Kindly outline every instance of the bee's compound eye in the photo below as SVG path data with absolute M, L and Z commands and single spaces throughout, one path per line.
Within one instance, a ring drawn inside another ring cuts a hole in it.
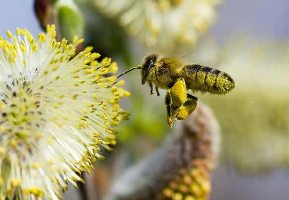
M 149 75 L 149 73 L 150 69 L 154 67 L 154 65 L 157 59 L 157 56 L 154 54 L 150 55 L 145 58 L 145 61 L 142 68 L 142 84 L 144 84 L 146 82 Z
M 147 65 L 145 70 L 148 75 L 149 70 L 154 66 L 155 62 L 156 61 L 152 59 L 150 60 L 149 61 Z
M 144 74 L 144 75 L 148 75 L 149 71 L 153 66 L 154 64 L 154 60 L 150 59 L 152 60 L 148 60 L 145 64 L 143 68 Z

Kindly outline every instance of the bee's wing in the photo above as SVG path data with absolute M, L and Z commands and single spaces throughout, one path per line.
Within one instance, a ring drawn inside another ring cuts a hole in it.
M 183 67 L 183 63 L 180 59 L 172 57 L 165 57 L 160 60 L 161 61 L 165 64 L 165 65 L 173 70 L 181 69 L 182 65 Z

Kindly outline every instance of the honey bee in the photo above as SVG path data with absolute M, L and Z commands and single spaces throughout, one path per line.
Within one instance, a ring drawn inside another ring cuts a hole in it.
M 186 92 L 190 90 L 193 92 L 207 92 L 213 94 L 225 94 L 230 91 L 235 87 L 235 83 L 231 76 L 226 73 L 214 68 L 203 66 L 196 64 L 185 64 L 173 57 L 160 57 L 154 53 L 145 57 L 143 64 L 132 68 L 119 75 L 118 78 L 131 71 L 137 69 L 141 69 L 141 80 L 142 84 L 148 83 L 150 87 L 150 93 L 153 94 L 154 87 L 158 96 L 160 95 L 159 88 L 168 90 L 165 97 L 165 102 L 167 110 L 167 121 L 170 127 L 172 127 L 175 120 L 184 120 L 195 110 L 198 98 Z

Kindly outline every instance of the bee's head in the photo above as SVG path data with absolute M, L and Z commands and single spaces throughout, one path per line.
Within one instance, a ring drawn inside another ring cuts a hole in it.
M 142 84 L 146 84 L 144 83 L 146 82 L 149 75 L 150 70 L 154 67 L 157 60 L 157 57 L 159 57 L 155 54 L 150 54 L 152 55 L 146 56 L 141 68 Z

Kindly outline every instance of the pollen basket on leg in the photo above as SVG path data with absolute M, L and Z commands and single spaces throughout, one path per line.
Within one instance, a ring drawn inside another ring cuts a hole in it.
M 94 160 L 101 157 L 98 152 L 102 146 L 108 148 L 116 142 L 113 128 L 120 122 L 125 113 L 118 104 L 121 97 L 129 95 L 125 90 L 113 85 L 117 78 L 113 75 L 117 70 L 117 65 L 108 58 L 98 61 L 99 54 L 91 52 L 92 48 L 88 48 L 76 55 L 76 46 L 81 40 L 77 40 L 71 45 L 66 40 L 56 41 L 55 26 L 48 26 L 47 33 L 41 33 L 36 40 L 26 29 L 18 29 L 15 36 L 8 32 L 9 41 L 0 38 L 0 158 L 0 176 L 3 182 L 0 186 L 0 199 L 13 199 L 16 194 L 21 196 L 21 199 L 35 199 L 39 198 L 50 199 L 58 199 L 61 189 L 66 189 L 69 182 L 75 185 L 80 179 L 79 173 L 91 169 Z

